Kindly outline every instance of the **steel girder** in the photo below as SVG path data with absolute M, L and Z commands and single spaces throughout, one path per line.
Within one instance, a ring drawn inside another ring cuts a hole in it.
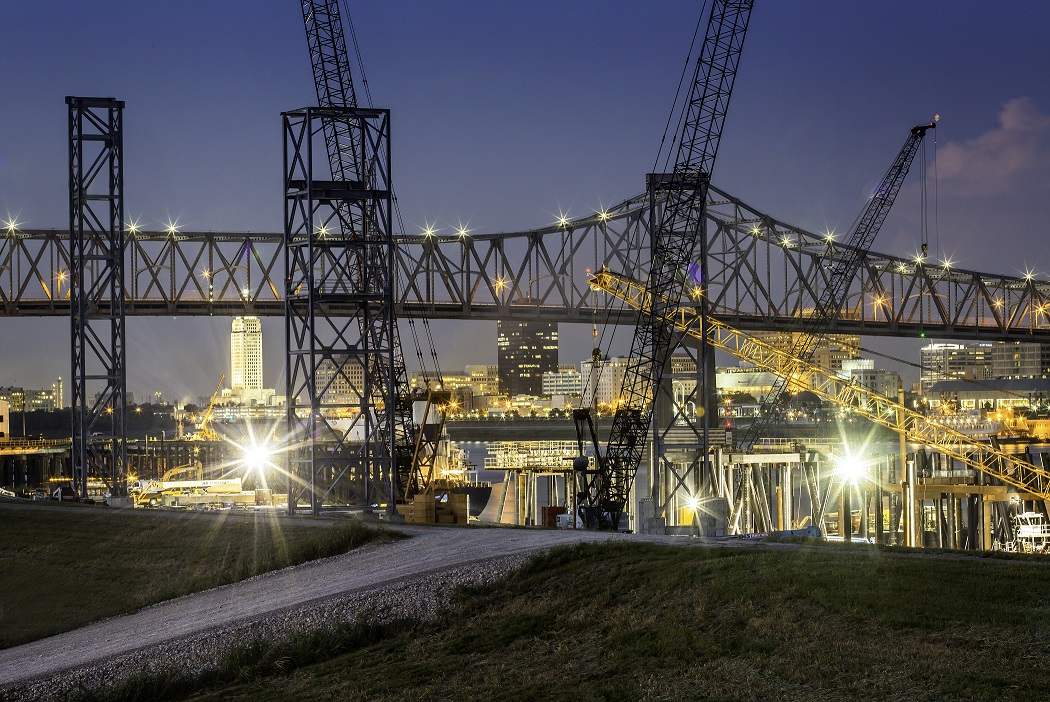
M 514 318 L 586 323 L 608 319 L 613 323 L 635 324 L 636 314 L 586 285 L 587 275 L 604 265 L 613 270 L 647 272 L 649 261 L 649 208 L 646 196 L 638 196 L 607 211 L 525 232 L 459 236 L 445 235 L 403 237 L 395 240 L 398 283 L 395 305 L 398 316 L 488 320 Z M 844 313 L 829 325 L 828 333 L 966 339 L 1050 342 L 1050 281 L 967 270 L 933 262 L 918 265 L 913 257 L 867 252 L 850 284 Z M 815 307 L 841 248 L 826 236 L 786 224 L 711 185 L 708 198 L 709 270 L 712 312 L 737 328 L 752 330 L 788 330 L 796 327 L 799 314 Z M 173 228 L 164 232 L 129 230 L 126 242 L 126 315 L 283 315 L 280 234 L 181 232 Z M 68 313 L 68 292 L 61 278 L 70 265 L 62 231 L 0 228 L 0 316 L 62 316 Z
M 89 473 L 97 474 L 113 497 L 126 497 L 126 380 L 124 291 L 123 166 L 122 117 L 124 103 L 111 98 L 67 97 L 69 124 L 69 276 L 69 311 L 71 326 L 72 454 L 74 491 L 86 498 Z M 110 449 L 107 457 L 92 450 L 90 435 L 105 426 Z M 88 392 L 99 390 L 92 398 Z

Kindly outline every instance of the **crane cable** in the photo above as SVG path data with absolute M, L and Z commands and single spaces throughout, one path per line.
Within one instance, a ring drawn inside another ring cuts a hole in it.
M 341 0 L 342 12 L 347 22 L 358 68 L 360 72 L 366 103 L 369 108 L 373 108 L 373 101 L 358 40 L 347 0 Z M 425 385 L 429 386 L 430 380 L 414 319 L 409 316 L 408 321 L 410 332 Z M 433 338 L 428 317 L 423 317 L 423 323 L 430 350 L 430 356 L 433 361 L 438 383 L 444 383 Z M 392 189 L 391 193 L 396 221 L 397 233 L 401 236 L 405 236 L 405 226 L 396 193 Z
M 675 146 L 679 141 L 683 123 L 688 112 L 686 105 L 679 111 L 678 106 L 690 65 L 692 64 L 698 36 L 707 14 L 708 0 L 704 0 L 691 40 L 689 49 L 680 76 L 672 105 L 667 118 L 652 171 L 657 173 L 662 159 L 664 172 L 669 167 L 671 155 L 675 153 Z M 601 332 L 595 343 L 595 349 L 607 349 L 613 344 L 618 325 L 611 325 L 609 321 L 614 311 L 619 313 L 625 311 L 626 303 L 615 297 L 617 307 L 611 307 L 607 304 L 601 326 Z M 593 386 L 596 390 L 605 366 L 599 362 L 597 372 L 592 363 Z M 678 116 L 671 142 L 667 144 L 667 138 L 671 131 L 671 124 L 677 111 Z M 597 247 L 597 237 L 595 243 L 595 263 L 598 264 Z M 611 326 L 613 331 L 608 331 Z M 667 147 L 665 154 L 663 149 Z

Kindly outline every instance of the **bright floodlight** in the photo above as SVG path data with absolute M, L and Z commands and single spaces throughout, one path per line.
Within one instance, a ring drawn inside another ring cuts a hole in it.
M 852 454 L 847 454 L 838 458 L 836 467 L 839 474 L 843 480 L 854 483 L 858 483 L 865 475 L 867 468 L 865 461 L 859 456 Z
M 253 470 L 261 470 L 269 464 L 273 454 L 273 450 L 267 445 L 254 444 L 245 448 L 243 460 L 244 465 Z
M 700 503 L 698 498 L 694 497 L 690 497 L 686 499 L 686 507 L 691 510 L 696 510 L 699 506 Z

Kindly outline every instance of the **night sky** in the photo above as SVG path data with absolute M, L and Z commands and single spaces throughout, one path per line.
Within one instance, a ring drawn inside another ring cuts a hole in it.
M 1046 224 L 1050 219 L 1050 52 L 1046 50 L 1050 2 L 758 0 L 751 22 L 713 181 L 776 218 L 813 230 L 847 229 L 913 126 L 937 115 L 936 222 L 931 222 L 931 252 L 964 268 L 1050 277 Z M 652 168 L 701 3 L 678 1 L 385 2 L 350 2 L 374 104 L 392 109 L 395 184 L 409 234 L 430 223 L 447 230 L 463 224 L 476 233 L 529 228 L 553 222 L 559 213 L 580 216 L 643 191 L 645 173 Z M 0 212 L 31 228 L 68 228 L 65 95 L 110 96 L 125 100 L 125 203 L 127 216 L 152 229 L 173 218 L 186 230 L 281 230 L 281 111 L 316 102 L 299 3 L 289 0 L 183 0 L 179 3 L 38 1 L 0 4 L 0 69 L 5 79 L 0 124 Z M 228 366 L 229 319 L 129 319 L 129 388 L 138 397 L 159 390 L 169 399 L 207 394 Z M 0 319 L 0 383 L 40 387 L 69 376 L 68 320 Z M 445 369 L 495 360 L 495 324 L 442 323 L 437 340 Z M 914 171 L 873 249 L 908 256 L 919 247 L 919 186 Z M 283 387 L 282 321 L 266 319 L 266 386 Z M 562 327 L 561 362 L 579 362 L 589 351 L 590 329 Z M 919 340 L 869 342 L 865 344 L 917 360 Z M 492 341 L 479 351 L 478 334 Z

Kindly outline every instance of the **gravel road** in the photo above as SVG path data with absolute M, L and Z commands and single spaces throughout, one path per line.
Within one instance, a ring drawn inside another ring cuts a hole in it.
M 397 527 L 413 536 L 393 543 L 364 547 L 339 556 L 280 570 L 243 581 L 151 606 L 131 614 L 115 617 L 32 643 L 0 651 L 0 697 L 12 700 L 50 699 L 76 687 L 98 687 L 133 672 L 173 665 L 199 669 L 213 661 L 225 642 L 242 640 L 245 633 L 270 636 L 337 618 L 351 620 L 365 612 L 380 622 L 402 617 L 431 618 L 457 586 L 491 581 L 521 564 L 530 552 L 572 543 L 624 539 L 693 544 L 696 540 L 680 537 L 650 537 L 568 530 L 546 530 L 416 527 Z

